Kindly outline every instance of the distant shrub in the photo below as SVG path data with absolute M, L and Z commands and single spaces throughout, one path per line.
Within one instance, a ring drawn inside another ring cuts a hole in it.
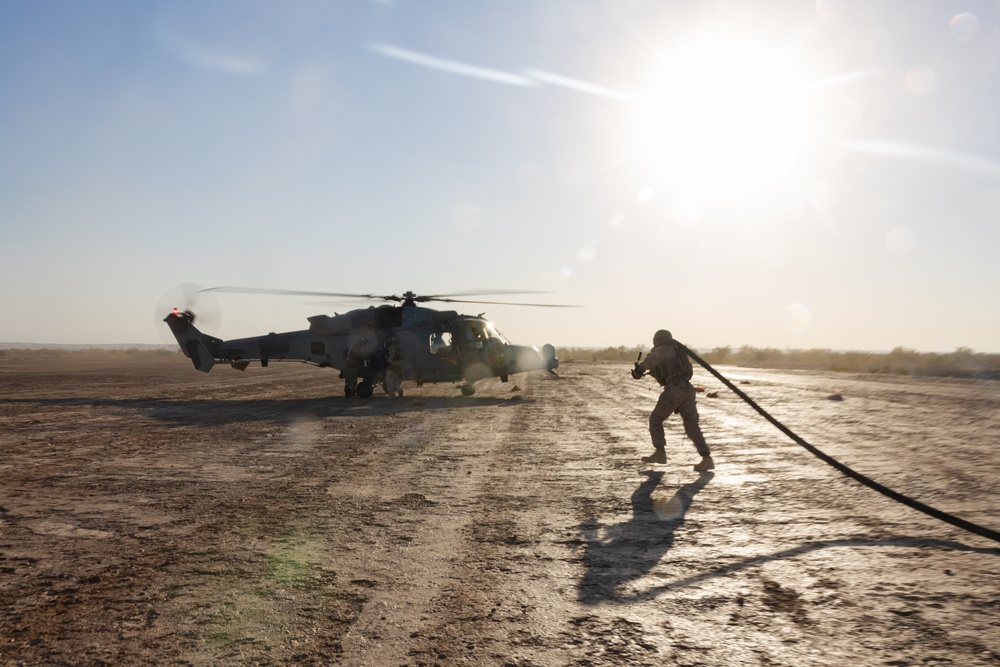
M 788 350 L 743 346 L 734 351 L 730 346 L 723 346 L 697 354 L 710 364 L 793 370 L 835 371 L 857 373 L 875 373 L 932 377 L 954 377 L 988 379 L 1000 379 L 1000 354 L 976 353 L 965 346 L 950 353 L 924 353 L 899 346 L 888 353 L 856 351 L 835 351 L 828 349 Z M 561 361 L 583 361 L 633 363 L 639 353 L 648 351 L 648 346 L 637 345 L 632 347 L 621 346 L 595 349 L 589 348 L 558 348 L 557 355 Z
M 734 353 L 719 354 L 719 348 L 701 355 L 709 364 L 724 364 L 749 367 L 803 370 L 825 370 L 858 373 L 876 373 L 936 377 L 956 377 L 990 379 L 1000 379 L 1000 354 L 975 353 L 970 348 L 960 348 L 951 353 L 924 353 L 902 347 L 898 347 L 887 353 L 856 351 L 835 351 L 827 349 L 793 350 L 762 349 L 745 346 Z
M 629 347 L 624 346 L 600 348 L 585 348 L 569 347 L 557 349 L 557 355 L 560 361 L 623 362 L 634 362 L 640 352 L 644 352 L 649 349 L 641 345 Z

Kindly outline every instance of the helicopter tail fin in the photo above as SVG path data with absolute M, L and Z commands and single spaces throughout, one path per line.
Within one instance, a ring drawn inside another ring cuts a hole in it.
M 183 353 L 192 360 L 194 367 L 198 370 L 206 373 L 210 372 L 215 363 L 215 354 L 219 345 L 224 341 L 204 334 L 193 325 L 194 315 L 189 311 L 180 312 L 176 310 L 165 318 Z

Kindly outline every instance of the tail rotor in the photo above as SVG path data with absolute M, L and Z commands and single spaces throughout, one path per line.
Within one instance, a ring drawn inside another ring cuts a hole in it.
M 197 322 L 199 328 L 205 331 L 214 333 L 218 331 L 221 325 L 221 310 L 215 297 L 209 292 L 205 292 L 201 286 L 193 283 L 182 283 L 167 290 L 159 299 L 155 310 L 153 323 L 159 337 L 164 344 L 174 343 L 175 339 L 169 328 L 164 322 L 164 318 L 174 312 L 189 314 L 191 323 Z

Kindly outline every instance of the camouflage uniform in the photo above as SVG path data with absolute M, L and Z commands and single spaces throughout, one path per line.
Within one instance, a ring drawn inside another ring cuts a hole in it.
M 358 382 L 359 370 L 364 363 L 366 339 L 361 337 L 353 344 L 348 353 L 347 360 L 343 373 L 345 381 L 345 397 L 351 397 L 355 395 Z
M 402 360 L 399 349 L 398 342 L 395 338 L 390 341 L 387 351 L 385 378 L 386 390 L 390 397 L 403 396 L 403 392 L 401 384 Z
M 710 459 L 711 453 L 699 425 L 699 417 L 696 405 L 696 392 L 690 381 L 691 365 L 685 354 L 675 347 L 670 333 L 664 330 L 659 330 L 654 337 L 654 346 L 645 359 L 636 364 L 636 370 L 647 371 L 664 387 L 649 418 L 649 430 L 653 446 L 657 452 L 651 460 L 658 456 L 665 461 L 665 448 L 666 444 L 663 423 L 671 414 L 677 413 L 681 416 L 686 434 L 693 442 L 699 454 L 705 459 Z M 636 377 L 635 370 L 632 377 Z

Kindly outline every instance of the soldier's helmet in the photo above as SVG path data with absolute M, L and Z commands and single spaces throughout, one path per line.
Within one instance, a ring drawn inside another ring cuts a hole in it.
M 653 345 L 656 346 L 660 345 L 667 344 L 673 340 L 671 333 L 667 330 L 661 329 L 656 332 L 653 337 Z

